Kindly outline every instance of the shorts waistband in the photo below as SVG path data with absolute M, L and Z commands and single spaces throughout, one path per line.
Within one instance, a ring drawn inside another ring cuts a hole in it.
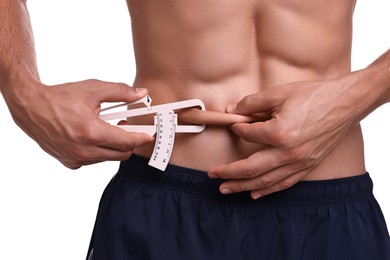
M 192 193 L 219 199 L 246 200 L 253 201 L 250 197 L 249 192 L 242 192 L 237 194 L 223 195 L 219 192 L 219 185 L 224 181 L 220 179 L 210 179 L 204 171 L 169 164 L 164 172 L 161 171 L 148 165 L 148 159 L 137 155 L 133 154 L 129 160 L 121 162 L 120 168 L 118 174 L 124 178 L 134 179 L 161 186 L 183 192 Z M 264 197 L 258 200 L 258 202 L 285 204 L 298 204 L 327 203 L 343 202 L 373 197 L 373 183 L 368 172 L 356 176 L 336 179 L 309 181 L 301 181 L 290 188 Z

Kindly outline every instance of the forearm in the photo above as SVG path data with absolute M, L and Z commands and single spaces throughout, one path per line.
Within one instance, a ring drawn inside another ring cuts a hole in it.
M 325 91 L 330 93 L 337 92 L 334 96 L 338 99 L 335 105 L 339 114 L 344 111 L 345 120 L 350 121 L 354 123 L 358 123 L 373 111 L 382 105 L 390 101 L 390 51 L 387 51 L 371 64 L 364 69 L 359 70 L 329 82 L 331 84 L 325 84 Z M 327 86 L 330 86 L 331 90 L 327 90 Z
M 26 1 L 20 0 L 2 0 L 0 3 L 0 22 L 1 26 L 0 31 L 0 90 L 9 106 L 14 106 L 15 104 L 23 102 L 23 99 L 27 100 L 26 96 L 30 95 L 35 88 L 37 82 L 39 82 L 39 77 L 36 63 L 33 34 L 26 5 Z
M 370 78 L 368 79 L 373 85 L 382 97 L 378 101 L 378 106 L 379 106 L 385 103 L 390 102 L 390 50 L 388 50 L 369 66 L 365 69 L 370 72 Z

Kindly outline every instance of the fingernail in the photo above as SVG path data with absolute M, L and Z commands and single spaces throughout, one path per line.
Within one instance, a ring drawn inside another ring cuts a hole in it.
M 256 193 L 258 194 L 251 194 L 252 199 L 256 200 L 260 198 L 261 196 L 262 198 L 262 194 L 260 193 Z
M 153 141 L 155 139 L 154 136 L 152 136 L 146 133 L 144 133 L 144 136 L 151 141 Z
M 230 194 L 233 192 L 231 190 L 227 188 L 223 188 L 221 191 L 221 193 L 227 195 L 225 194 Z
M 208 173 L 208 177 L 213 179 L 218 178 L 217 174 L 214 173 L 217 172 L 218 172 L 218 168 L 217 167 L 213 167 L 209 169 L 207 175 Z
M 216 178 L 218 177 L 214 174 L 209 172 L 208 175 L 209 178 Z
M 226 108 L 226 112 L 229 113 L 231 113 L 235 111 L 237 106 L 236 104 L 229 104 Z
M 148 91 L 147 90 L 146 88 L 134 88 L 137 93 L 144 94 Z

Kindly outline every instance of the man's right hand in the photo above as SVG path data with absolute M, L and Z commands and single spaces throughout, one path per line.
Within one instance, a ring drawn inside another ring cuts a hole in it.
M 100 106 L 102 102 L 131 102 L 144 97 L 147 93 L 147 89 L 137 89 L 121 83 L 112 83 L 95 80 L 87 80 L 82 82 L 69 83 L 53 86 L 47 86 L 39 84 L 23 97 L 7 97 L 7 102 L 12 115 L 16 123 L 48 153 L 57 159 L 68 168 L 76 169 L 82 166 L 109 160 L 116 161 L 125 160 L 130 157 L 134 148 L 146 144 L 154 139 L 147 134 L 135 133 L 129 133 L 104 121 L 99 118 Z

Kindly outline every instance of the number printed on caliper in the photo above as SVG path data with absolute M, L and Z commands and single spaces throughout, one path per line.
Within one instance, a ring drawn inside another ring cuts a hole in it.
M 119 125 L 119 127 L 129 132 L 140 132 L 152 135 L 156 134 L 155 146 L 148 164 L 162 171 L 165 171 L 173 151 L 175 133 L 198 133 L 203 131 L 206 125 L 178 125 L 178 120 L 174 110 L 179 109 L 193 107 L 200 107 L 200 109 L 205 110 L 203 102 L 197 99 L 188 100 L 154 106 L 151 106 L 151 98 L 147 96 L 132 103 L 118 105 L 106 108 L 102 112 L 123 106 L 126 106 L 139 103 L 144 103 L 146 107 L 145 108 L 131 109 L 125 111 L 119 112 L 101 114 L 100 118 L 107 121 L 155 113 L 154 121 L 154 125 Z

